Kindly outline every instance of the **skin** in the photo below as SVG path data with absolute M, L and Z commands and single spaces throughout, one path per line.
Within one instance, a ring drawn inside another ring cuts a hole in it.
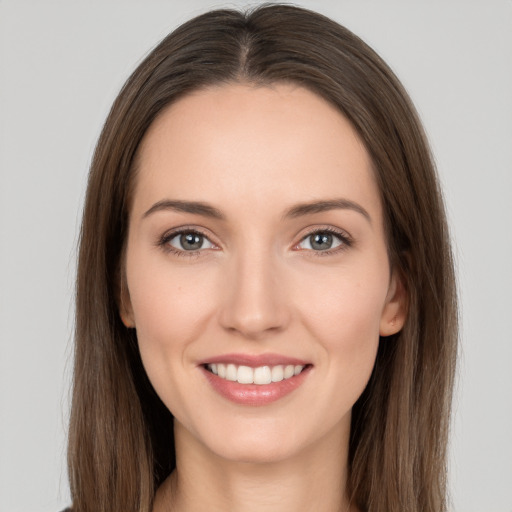
M 175 418 L 177 469 L 157 492 L 154 510 L 199 511 L 349 511 L 345 488 L 351 409 L 367 383 L 375 361 L 379 338 L 401 330 L 406 312 L 404 287 L 389 265 L 381 205 L 369 155 L 348 121 L 330 104 L 306 89 L 288 84 L 259 87 L 246 84 L 229 84 L 202 90 L 188 95 L 166 109 L 150 127 L 139 151 L 126 254 L 126 294 L 122 297 L 121 316 L 125 325 L 136 328 L 143 363 L 154 388 Z M 210 385 L 199 362 L 232 352 L 252 355 L 272 352 L 309 361 L 312 366 L 301 386 L 276 402 L 261 406 L 238 405 L 219 395 Z M 223 219 L 165 208 L 146 213 L 163 200 L 200 201 L 221 211 Z M 357 204 L 355 208 L 336 208 L 290 217 L 284 215 L 297 204 L 341 199 Z M 177 239 L 163 236 L 183 225 L 206 235 L 201 250 L 187 253 Z M 335 229 L 334 248 L 312 249 L 310 233 Z

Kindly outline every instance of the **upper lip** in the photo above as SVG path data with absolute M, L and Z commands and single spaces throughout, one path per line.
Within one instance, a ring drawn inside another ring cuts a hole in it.
M 247 354 L 231 353 L 211 357 L 200 362 L 199 365 L 216 364 L 233 364 L 238 366 L 242 365 L 254 368 L 264 366 L 291 365 L 302 365 L 304 366 L 311 363 L 302 359 L 273 353 L 269 353 L 256 355 Z

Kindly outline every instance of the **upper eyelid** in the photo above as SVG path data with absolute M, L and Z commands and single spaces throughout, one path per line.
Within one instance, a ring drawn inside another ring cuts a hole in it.
M 339 236 L 340 238 L 348 240 L 353 242 L 353 238 L 349 232 L 344 229 L 327 225 L 322 226 L 312 226 L 301 230 L 302 234 L 299 233 L 297 236 L 300 234 L 299 242 L 312 235 L 316 233 L 328 232 L 328 233 Z
M 216 243 L 211 240 L 212 236 L 209 231 L 203 228 L 195 226 L 190 226 L 186 225 L 170 229 L 163 233 L 160 239 L 171 239 L 176 236 L 185 233 L 196 233 L 202 235 L 213 243 Z

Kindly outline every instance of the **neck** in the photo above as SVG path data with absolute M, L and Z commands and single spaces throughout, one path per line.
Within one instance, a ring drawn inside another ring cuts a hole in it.
M 343 428 L 343 436 L 338 429 L 330 433 L 318 442 L 286 460 L 256 463 L 227 460 L 214 454 L 201 444 L 185 429 L 177 423 L 175 430 L 177 468 L 157 491 L 153 512 L 201 512 L 205 510 L 239 512 L 280 512 L 287 509 L 296 512 L 356 512 L 350 506 L 346 493 L 348 442 L 348 428 Z

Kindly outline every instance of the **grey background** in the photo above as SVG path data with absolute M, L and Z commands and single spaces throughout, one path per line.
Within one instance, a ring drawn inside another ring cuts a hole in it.
M 73 316 L 72 300 L 77 232 L 88 166 L 100 128 L 117 91 L 143 55 L 176 25 L 214 6 L 247 6 L 246 2 L 216 3 L 206 0 L 182 2 L 160 1 L 0 1 L 0 512 L 57 511 L 69 502 L 65 465 L 65 442 L 71 367 Z M 431 139 L 445 191 L 457 259 L 462 311 L 462 345 L 450 451 L 452 511 L 461 512 L 512 512 L 512 336 L 510 331 L 512 306 L 512 2 L 508 0 L 455 1 L 367 0 L 297 1 L 336 19 L 371 44 L 395 70 L 414 99 Z

